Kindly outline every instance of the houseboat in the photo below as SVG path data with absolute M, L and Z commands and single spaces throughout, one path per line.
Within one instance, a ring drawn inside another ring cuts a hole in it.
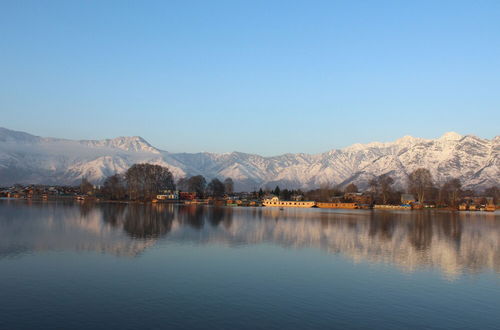
M 487 204 L 485 207 L 485 211 L 491 212 L 495 212 L 496 208 L 497 207 L 493 204 Z
M 385 209 L 404 210 L 410 210 L 412 209 L 412 205 L 408 204 L 394 205 L 380 204 L 376 204 L 375 206 L 374 204 L 374 209 Z
M 317 202 L 311 201 L 280 201 L 278 197 L 274 197 L 270 199 L 264 199 L 262 203 L 263 206 L 268 207 L 287 207 L 306 208 L 310 208 L 315 206 Z
M 316 205 L 317 207 L 322 208 L 326 208 L 345 209 L 358 209 L 359 207 L 357 203 L 352 203 L 334 202 L 317 202 Z

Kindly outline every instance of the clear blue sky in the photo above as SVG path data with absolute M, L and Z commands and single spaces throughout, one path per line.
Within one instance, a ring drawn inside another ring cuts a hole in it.
M 46 136 L 95 139 L 138 134 L 156 146 L 169 151 L 202 151 L 227 152 L 235 150 L 270 155 L 292 152 L 317 153 L 359 142 L 388 141 L 406 135 L 434 138 L 449 130 L 490 138 L 500 133 L 500 1 L 157 1 L 2 1 L 0 7 L 0 126 Z

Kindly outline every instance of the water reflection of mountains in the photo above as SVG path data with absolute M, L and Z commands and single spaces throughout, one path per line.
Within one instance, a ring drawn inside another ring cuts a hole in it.
M 478 213 L 456 213 L 433 211 L 416 212 L 400 211 L 348 211 L 287 209 L 283 211 L 270 208 L 223 208 L 196 206 L 179 206 L 164 204 L 143 205 L 127 204 L 53 204 L 49 203 L 28 205 L 16 203 L 2 203 L 0 215 L 0 255 L 9 255 L 44 250 L 86 250 L 103 252 L 126 256 L 136 256 L 159 240 L 203 244 L 223 244 L 229 246 L 250 245 L 265 242 L 291 248 L 311 247 L 343 255 L 357 262 L 366 261 L 389 263 L 410 271 L 423 267 L 437 267 L 450 276 L 465 272 L 478 272 L 490 270 L 500 273 L 500 217 L 494 214 Z

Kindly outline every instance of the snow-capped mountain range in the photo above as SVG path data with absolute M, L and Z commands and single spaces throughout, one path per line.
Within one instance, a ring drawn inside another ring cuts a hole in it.
M 311 188 L 329 185 L 346 185 L 352 182 L 364 189 L 374 176 L 388 173 L 394 177 L 396 186 L 405 187 L 407 174 L 420 167 L 428 168 L 438 184 L 449 178 L 459 178 L 465 188 L 480 189 L 500 184 L 500 135 L 490 140 L 470 135 L 464 136 L 450 132 L 437 139 L 426 139 L 406 136 L 393 142 L 356 144 L 343 149 L 336 149 L 320 154 L 287 154 L 271 157 L 235 152 L 222 154 L 210 153 L 172 153 L 155 148 L 139 136 L 99 140 L 74 140 L 40 137 L 21 132 L 0 128 L 0 186 L 7 186 L 15 183 L 58 184 L 70 185 L 78 183 L 84 177 L 97 184 L 101 183 L 107 176 L 125 171 L 135 163 L 145 162 L 168 167 L 176 178 L 200 174 L 209 179 L 231 177 L 235 182 L 237 190 L 252 190 L 260 187 Z

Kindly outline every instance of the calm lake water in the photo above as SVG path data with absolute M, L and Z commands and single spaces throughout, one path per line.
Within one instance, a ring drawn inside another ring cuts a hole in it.
M 388 211 L 250 208 L 220 208 L 200 206 L 101 204 L 94 205 L 52 202 L 34 202 L 1 200 L 0 205 L 0 329 L 323 329 L 327 328 L 386 329 L 422 328 L 443 329 L 500 329 L 500 217 L 498 213 L 455 213 L 435 211 Z

